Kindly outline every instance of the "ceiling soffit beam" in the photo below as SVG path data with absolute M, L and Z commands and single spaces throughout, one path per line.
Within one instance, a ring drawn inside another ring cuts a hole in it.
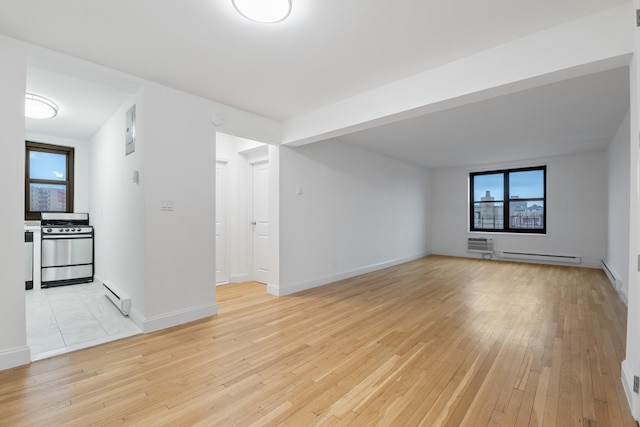
M 282 123 L 282 145 L 298 146 L 333 138 L 353 132 L 487 99 L 629 64 L 633 53 L 633 22 L 628 16 L 636 16 L 631 4 L 625 4 L 530 35 L 393 83 L 287 120 Z

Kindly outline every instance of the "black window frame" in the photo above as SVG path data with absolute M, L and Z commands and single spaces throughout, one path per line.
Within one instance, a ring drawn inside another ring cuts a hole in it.
M 29 141 L 25 141 L 25 220 L 40 220 L 42 211 L 31 211 L 30 201 L 31 197 L 30 191 L 32 183 L 37 184 L 43 184 L 66 185 L 66 208 L 65 212 L 70 213 L 74 212 L 74 147 L 63 146 L 37 142 Z M 66 163 L 66 181 L 57 180 L 35 179 L 30 179 L 30 153 L 31 151 L 66 155 L 67 160 Z
M 469 197 L 469 231 L 473 232 L 494 233 L 547 234 L 547 170 L 546 165 L 538 166 L 475 172 L 469 173 L 469 186 L 470 190 Z M 481 228 L 475 227 L 475 204 L 479 202 L 474 199 L 475 190 L 474 185 L 474 179 L 476 176 L 489 175 L 496 175 L 503 174 L 503 200 L 494 200 L 493 203 L 502 203 L 503 209 L 503 228 Z M 528 171 L 543 171 L 543 189 L 544 193 L 542 198 L 524 198 L 510 199 L 509 188 L 509 174 L 516 172 L 525 172 Z M 542 228 L 511 228 L 510 202 L 518 200 L 520 202 L 543 201 L 543 224 Z

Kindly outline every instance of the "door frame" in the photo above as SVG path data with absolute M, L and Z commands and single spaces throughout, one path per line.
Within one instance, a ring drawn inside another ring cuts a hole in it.
M 230 191 L 230 183 L 228 173 L 229 160 L 221 158 L 216 158 L 216 171 L 218 166 L 223 164 L 225 173 L 225 188 L 224 199 L 225 205 L 224 209 L 225 221 L 225 226 L 224 255 L 226 275 L 226 281 L 222 282 L 218 282 L 217 277 L 215 279 L 216 286 L 224 284 L 230 283 L 229 262 L 230 251 L 229 246 L 230 229 L 228 221 L 230 217 L 229 195 Z M 217 211 L 217 206 L 218 196 L 217 190 L 214 199 L 216 203 L 216 213 Z M 217 274 L 217 259 L 215 259 L 215 268 Z M 217 188 L 217 173 L 216 175 L 216 190 Z M 217 222 L 217 218 L 215 218 L 213 223 Z

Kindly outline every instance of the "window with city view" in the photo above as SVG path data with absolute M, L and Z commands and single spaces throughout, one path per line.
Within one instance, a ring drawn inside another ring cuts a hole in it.
M 546 166 L 470 173 L 470 231 L 546 233 Z
M 73 212 L 73 188 L 74 148 L 27 141 L 26 146 L 25 184 L 25 218 L 29 220 L 39 220 L 41 212 Z

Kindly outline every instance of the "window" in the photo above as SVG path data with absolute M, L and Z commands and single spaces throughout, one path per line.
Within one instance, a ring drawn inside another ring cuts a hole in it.
M 470 173 L 470 231 L 546 233 L 546 166 Z
M 39 220 L 41 212 L 73 212 L 73 182 L 74 160 L 74 148 L 27 141 L 26 146 L 25 185 L 25 219 L 30 220 Z

